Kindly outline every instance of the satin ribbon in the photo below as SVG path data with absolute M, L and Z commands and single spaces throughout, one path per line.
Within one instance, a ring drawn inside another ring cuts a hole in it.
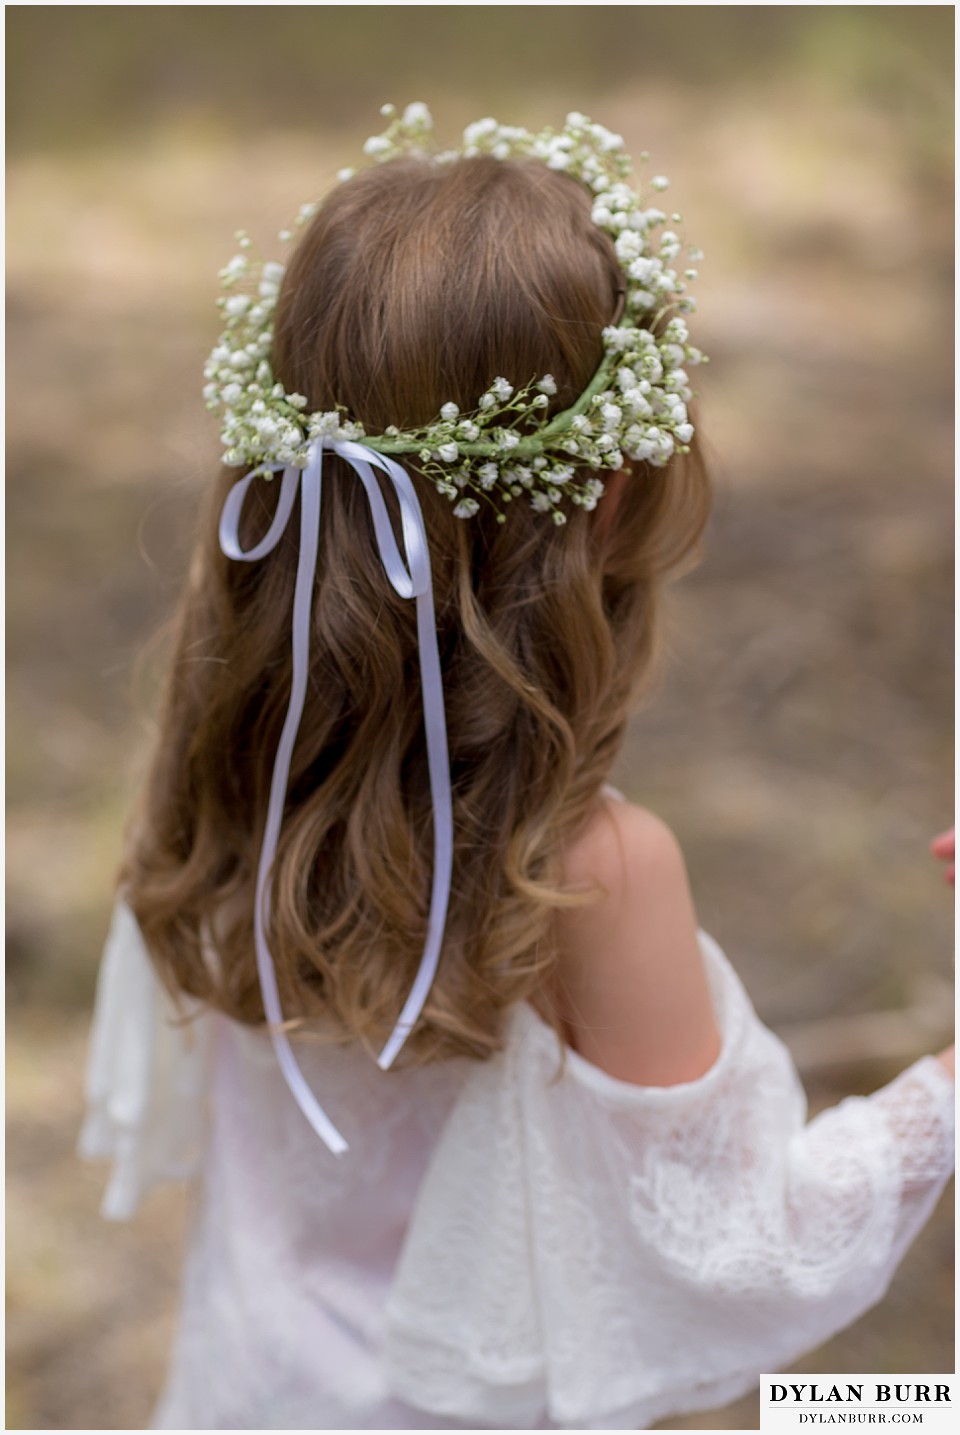
M 447 736 L 427 537 L 418 498 L 409 475 L 397 462 L 360 444 L 325 437 L 312 443 L 305 469 L 284 468 L 278 507 L 266 535 L 250 550 L 241 549 L 238 526 L 247 492 L 262 468 L 241 478 L 231 489 L 223 506 L 219 528 L 220 547 L 227 557 L 244 562 L 260 561 L 275 548 L 287 526 L 299 491 L 301 500 L 300 540 L 292 623 L 292 681 L 289 702 L 274 762 L 265 828 L 259 857 L 255 901 L 255 949 L 265 1012 L 280 1068 L 294 1097 L 311 1126 L 335 1155 L 349 1150 L 348 1144 L 323 1110 L 304 1077 L 284 1030 L 276 973 L 267 938 L 270 918 L 270 882 L 280 833 L 293 751 L 304 707 L 309 673 L 309 640 L 318 547 L 323 455 L 328 448 L 351 466 L 365 486 L 383 570 L 398 595 L 416 601 L 422 695 L 433 818 L 434 858 L 432 888 L 425 944 L 417 974 L 398 1021 L 377 1060 L 381 1070 L 389 1069 L 417 1021 L 436 973 L 445 926 L 452 872 L 453 824 Z M 404 552 L 401 556 L 378 480 L 372 470 L 376 467 L 389 477 L 399 501 Z

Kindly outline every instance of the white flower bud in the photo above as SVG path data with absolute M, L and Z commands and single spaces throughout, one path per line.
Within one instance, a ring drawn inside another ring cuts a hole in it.
M 482 140 L 497 132 L 499 127 L 495 119 L 487 117 L 470 124 L 464 131 L 463 136 L 464 145 L 468 147 L 477 145 Z
M 432 115 L 427 105 L 422 102 L 413 102 L 407 105 L 403 113 L 402 122 L 404 126 L 426 129 L 431 129 L 433 125 Z
M 440 412 L 441 416 L 445 421 L 452 422 L 458 418 L 459 414 L 459 408 L 455 403 L 449 402 L 442 406 Z

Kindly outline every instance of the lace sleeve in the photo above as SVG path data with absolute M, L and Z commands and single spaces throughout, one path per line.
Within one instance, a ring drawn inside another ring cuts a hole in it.
M 722 1051 L 711 1070 L 695 1082 L 667 1088 L 640 1088 L 610 1077 L 571 1050 L 565 1075 L 556 1082 L 556 1037 L 526 1004 L 512 1011 L 505 1050 L 472 1072 L 447 1123 L 421 1190 L 387 1307 L 385 1356 L 400 1398 L 436 1414 L 521 1427 L 544 1411 L 563 1428 L 639 1428 L 664 1417 L 727 1402 L 753 1387 L 761 1371 L 781 1369 L 858 1317 L 882 1296 L 901 1257 L 936 1202 L 953 1165 L 954 1084 L 937 1061 L 926 1057 L 870 1098 L 850 1098 L 807 1123 L 806 1097 L 787 1049 L 758 1019 L 739 980 L 714 941 L 699 934 L 722 1033 Z
M 206 1120 L 205 1099 L 210 1039 L 209 1018 L 196 1003 L 185 1000 L 186 1014 L 195 1019 L 181 1026 L 173 1003 L 157 977 L 132 910 L 121 900 L 116 903 L 99 973 L 85 1077 L 86 1110 L 76 1150 L 84 1160 L 112 1159 L 111 1175 L 100 1210 L 106 1219 L 129 1220 L 146 1192 L 160 1181 L 189 1178 L 197 1172 L 205 1142 Z

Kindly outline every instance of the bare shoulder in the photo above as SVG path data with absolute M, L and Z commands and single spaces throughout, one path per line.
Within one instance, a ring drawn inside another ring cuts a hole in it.
M 661 875 L 671 872 L 686 883 L 685 864 L 680 846 L 673 832 L 661 818 L 648 809 L 624 800 L 605 798 L 592 819 L 567 850 L 564 864 L 566 881 L 572 885 L 586 885 L 597 883 L 606 889 L 614 900 L 626 898 L 638 882 L 653 881 L 655 872 Z
M 564 879 L 568 889 L 601 889 L 601 898 L 590 906 L 560 912 L 557 919 L 558 955 L 556 999 L 568 1041 L 584 1057 L 616 1077 L 636 1084 L 671 1085 L 695 1079 L 706 1071 L 718 1055 L 720 1041 L 697 931 L 698 925 L 682 850 L 670 826 L 648 809 L 623 801 L 606 799 L 564 856 Z

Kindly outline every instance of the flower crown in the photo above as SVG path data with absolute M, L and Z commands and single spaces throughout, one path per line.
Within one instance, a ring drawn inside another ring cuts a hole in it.
M 593 378 L 572 406 L 548 419 L 546 412 L 558 386 L 549 373 L 519 385 L 497 376 L 471 412 L 445 402 L 433 423 L 414 429 L 389 428 L 372 437 L 343 410 L 307 413 L 308 399 L 276 382 L 271 363 L 273 317 L 285 266 L 253 257 L 251 239 L 241 230 L 236 236 L 241 251 L 219 273 L 226 294 L 217 301 L 227 324 L 204 369 L 206 408 L 222 415 L 223 462 L 233 467 L 248 464 L 269 477 L 277 467 L 306 468 L 311 443 L 324 437 L 359 442 L 384 455 L 414 455 L 421 472 L 453 503 L 456 517 L 471 518 L 485 501 L 497 509 L 497 522 L 506 521 L 501 506 L 523 498 L 558 525 L 566 522 L 563 501 L 592 510 L 605 489 L 599 472 L 621 468 L 626 458 L 662 468 L 675 452 L 687 452 L 693 432 L 685 404 L 692 396 L 686 367 L 706 360 L 690 343 L 684 315 L 696 307 L 685 282 L 697 278 L 696 268 L 675 271 L 682 244 L 661 208 L 646 206 L 629 183 L 630 166 L 621 137 L 573 112 L 559 132 L 548 128 L 536 134 L 484 118 L 466 127 L 461 148 L 433 154 L 435 164 L 483 154 L 502 160 L 533 157 L 581 182 L 593 195 L 592 223 L 612 238 L 626 284 L 623 317 L 602 331 L 604 357 Z M 380 111 L 390 122 L 384 133 L 367 139 L 363 152 L 376 163 L 407 154 L 427 155 L 433 124 L 427 105 L 414 102 L 399 115 L 391 104 Z M 293 227 L 305 226 L 320 206 L 302 206 Z M 667 178 L 655 175 L 646 186 L 656 193 L 668 188 Z M 357 171 L 339 171 L 339 181 L 348 182 Z M 695 264 L 703 255 L 691 247 L 688 260 Z M 287 243 L 293 232 L 284 229 L 278 238 Z

